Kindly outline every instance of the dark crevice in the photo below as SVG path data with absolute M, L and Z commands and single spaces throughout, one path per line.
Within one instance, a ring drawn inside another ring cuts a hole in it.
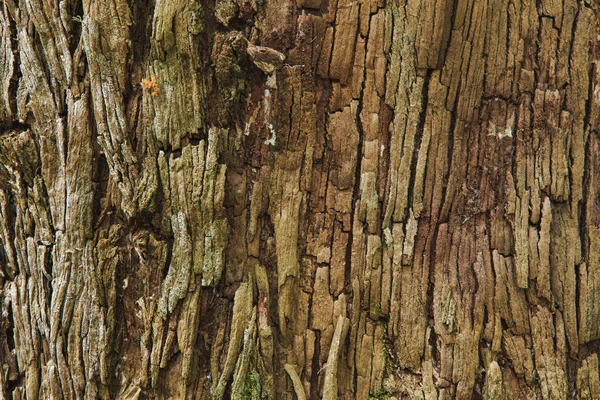
M 15 325 L 14 320 L 14 316 L 11 302 L 7 307 L 3 309 L 5 317 L 0 322 L 0 327 L 2 330 L 0 334 L 0 355 L 4 356 L 3 359 L 3 367 L 9 367 L 10 372 L 18 373 L 15 354 L 16 354 L 16 345 L 14 333 Z M 17 379 L 11 379 L 10 374 L 8 377 L 6 371 L 2 371 L 8 379 L 3 382 L 6 384 L 6 388 L 0 388 L 0 390 L 6 390 L 10 396 L 16 388 L 23 385 L 23 376 L 18 374 Z M 7 354 L 3 354 L 2 347 L 7 350 Z
M 133 2 L 131 9 L 133 24 L 130 29 L 131 39 L 131 44 L 133 52 L 133 65 L 137 65 L 143 60 L 147 58 L 150 52 L 150 40 L 152 29 L 152 23 L 155 6 L 155 0 L 148 0 L 150 1 Z
M 314 323 L 314 318 L 313 309 L 314 304 L 313 302 L 314 298 L 313 293 L 314 295 L 314 290 L 308 290 L 310 291 L 305 290 L 304 285 L 302 285 L 301 288 L 302 291 L 308 294 L 309 301 L 308 304 L 308 309 L 307 316 L 308 314 L 307 326 L 312 327 Z M 306 263 L 311 266 L 311 283 L 313 286 L 316 279 L 316 275 L 317 269 L 321 265 L 317 264 L 314 258 L 312 263 Z M 311 287 L 308 289 L 312 289 L 312 285 Z
M 513 29 L 513 24 L 511 20 L 511 15 L 518 15 L 518 10 L 515 10 L 515 14 L 510 13 L 510 7 L 516 8 L 514 1 L 509 1 L 508 5 L 507 14 L 507 29 L 505 43 L 507 53 L 511 47 L 510 42 L 511 37 L 511 33 Z M 509 96 L 511 96 L 516 92 L 512 87 L 517 85 L 514 84 L 519 81 L 518 75 L 516 78 L 516 67 L 515 72 L 513 72 L 513 76 L 510 76 L 509 79 L 511 83 L 509 87 Z M 512 70 L 508 67 L 503 73 L 507 73 Z M 518 23 L 519 21 L 517 21 L 517 32 L 519 28 Z M 484 64 L 487 69 L 487 61 Z M 509 62 L 507 58 L 507 68 Z M 484 87 L 485 85 L 485 75 L 484 78 Z M 506 77 L 503 79 L 506 80 Z
M 92 224 L 95 232 L 102 224 L 107 216 L 105 212 L 109 211 L 109 207 L 107 195 L 110 184 L 110 175 L 108 162 L 104 153 L 101 149 L 97 139 L 98 135 L 96 120 L 93 112 L 89 113 L 90 122 L 90 137 L 93 138 L 91 142 L 93 156 L 91 161 L 92 167 L 92 185 L 93 201 Z M 93 238 L 93 231 L 88 239 Z M 91 102 L 91 96 L 88 96 L 88 101 Z M 91 103 L 88 105 L 91 107 Z
M 535 42 L 531 44 L 534 48 L 532 52 L 532 62 L 534 66 L 539 65 L 539 61 L 540 45 L 542 42 L 542 38 L 541 17 L 542 16 L 538 15 L 538 22 L 539 26 L 537 28 L 537 36 Z M 539 84 L 540 73 L 538 68 L 533 68 L 533 80 L 534 84 Z M 541 14 L 542 0 L 536 0 L 536 9 L 538 12 L 538 14 Z
M 56 229 L 54 225 L 54 222 L 51 215 L 50 209 L 48 208 L 45 212 L 48 219 L 49 228 L 50 228 L 52 233 L 52 237 L 55 238 L 56 236 Z M 44 199 L 50 199 L 51 197 L 48 192 L 48 188 L 47 183 L 45 179 L 41 179 L 42 197 Z M 40 154 L 38 151 L 38 155 Z M 40 158 L 41 160 L 41 156 L 39 156 Z M 40 173 L 41 175 L 41 170 Z M 66 208 L 66 203 L 65 206 Z
M 549 15 L 542 12 L 540 12 L 539 16 L 540 22 L 542 18 L 550 19 L 552 22 L 552 28 L 558 32 L 559 34 L 560 32 L 561 28 L 557 26 L 555 16 Z
M 166 257 L 165 266 L 163 270 L 163 274 L 161 282 L 165 280 L 171 267 L 174 249 L 174 239 L 171 238 L 171 239 L 167 241 L 167 253 Z
M 362 85 L 358 102 L 356 117 L 356 125 L 359 136 L 359 140 L 357 146 L 357 158 L 354 181 L 352 205 L 354 209 L 360 197 L 360 188 L 361 174 L 363 151 L 365 133 L 362 125 L 361 116 L 363 108 L 365 86 L 366 80 L 366 67 L 363 71 L 363 76 Z M 354 213 L 351 214 L 351 227 L 354 226 Z M 365 48 L 364 54 L 367 55 L 367 40 L 364 43 Z M 352 227 L 351 229 L 351 241 L 354 239 L 352 234 Z
M 82 33 L 82 20 L 84 12 L 83 7 L 83 2 L 81 1 L 74 2 L 74 7 L 71 11 L 70 15 L 71 19 L 71 31 L 69 37 L 69 46 L 71 54 L 75 53 L 80 41 Z
M 511 152 L 511 163 L 509 167 L 511 174 L 514 180 L 518 176 L 517 169 L 517 159 L 518 149 L 522 146 L 524 149 L 523 153 L 527 155 L 528 152 L 531 145 L 530 141 L 523 138 L 519 138 L 519 136 L 525 136 L 525 133 L 519 133 L 520 130 L 519 123 L 521 116 L 521 109 L 520 105 L 515 105 L 515 115 L 514 119 L 515 123 L 514 140 L 513 148 Z M 533 132 L 534 111 L 533 109 L 534 99 L 532 98 L 529 104 L 531 109 L 527 110 L 524 110 L 526 116 L 528 111 L 530 116 L 529 120 L 530 124 L 528 128 L 528 132 Z M 503 184 L 500 189 L 505 197 L 506 195 L 506 189 Z M 541 224 L 541 217 L 539 222 Z
M 15 328 L 13 311 L 12 306 L 4 309 L 7 313 L 5 321 L 9 324 L 4 327 L 7 341 L 8 349 L 12 354 L 16 349 L 16 344 L 14 338 L 14 326 Z
M 591 177 L 591 173 L 595 172 L 596 168 L 593 168 L 592 149 L 590 143 L 593 133 L 587 129 L 589 126 L 589 114 L 591 113 L 592 85 L 591 75 L 590 80 L 588 100 L 586 103 L 586 111 L 583 128 L 584 150 L 583 148 L 584 160 L 582 182 L 581 201 L 577 205 L 579 233 L 581 244 L 582 262 L 589 262 L 590 247 L 589 234 L 587 225 L 588 215 L 588 194 L 590 190 Z M 576 304 L 580 304 L 580 273 L 581 265 L 577 265 L 575 273 L 578 284 L 576 284 Z M 580 314 L 582 311 L 578 306 L 576 310 L 577 314 L 577 323 L 580 319 Z M 586 129 L 589 132 L 586 139 L 585 134 Z M 569 174 L 570 181 L 572 179 L 571 174 Z
M 181 138 L 181 142 L 179 147 L 175 149 L 172 147 L 170 143 L 165 146 L 159 145 L 157 151 L 159 152 L 163 152 L 168 159 L 170 154 L 173 158 L 177 158 L 181 157 L 182 153 L 182 149 L 189 145 L 194 146 L 199 146 L 202 141 L 208 142 L 208 134 L 204 132 L 198 132 L 194 133 L 186 133 L 184 137 Z
M 481 99 L 481 103 L 487 102 L 498 101 L 502 101 L 506 103 L 507 105 L 511 105 L 518 109 L 519 105 L 520 107 L 520 102 L 514 100 L 501 95 L 496 95 L 492 96 L 482 96 Z
M 310 400 L 320 400 L 319 391 L 319 378 L 320 366 L 319 361 L 321 357 L 320 341 L 321 337 L 321 332 L 317 330 L 313 332 L 315 332 L 314 353 L 312 360 L 311 370 L 310 385 Z
M 350 275 L 348 278 L 350 281 L 351 276 L 351 269 L 352 249 L 355 240 L 361 240 L 354 236 L 354 226 L 357 215 L 356 209 L 360 198 L 360 188 L 362 163 L 365 134 L 361 119 L 363 107 L 365 88 L 367 78 L 366 75 L 366 68 L 363 68 L 362 87 L 361 87 L 356 116 L 356 127 L 359 134 L 357 148 L 357 158 L 352 196 L 352 213 L 350 217 L 350 228 L 348 246 L 346 250 L 346 258 L 347 262 L 346 269 Z M 352 290 L 352 304 L 354 301 L 354 297 L 359 295 L 361 307 L 357 310 L 352 309 L 352 317 L 356 319 L 355 313 L 360 314 L 364 300 L 360 293 L 354 293 Z M 358 372 L 355 368 L 353 372 L 354 376 L 354 393 L 357 393 Z M 366 58 L 368 40 L 364 40 L 364 54 Z M 371 15 L 370 17 L 367 38 L 371 28 Z M 356 363 L 356 353 L 350 356 L 354 358 Z M 382 229 L 378 224 L 378 230 Z M 351 288 L 353 283 L 349 282 Z M 331 52 L 333 55 L 333 47 Z
M 31 125 L 28 123 L 17 121 L 2 121 L 0 124 L 0 136 L 6 135 L 15 131 L 19 132 L 23 132 L 31 129 Z
M 408 196 L 407 207 L 411 207 L 413 202 L 414 188 L 416 177 L 416 170 L 425 124 L 428 106 L 428 91 L 432 73 L 436 70 L 432 69 L 428 69 L 425 76 L 421 94 L 421 108 L 419 116 L 419 120 L 417 124 L 412 155 L 408 188 Z
M 449 210 L 446 210 L 447 205 L 445 204 L 452 200 L 446 198 L 447 194 L 448 184 L 449 179 L 451 179 L 450 175 L 452 171 L 452 162 L 454 146 L 454 134 L 457 124 L 458 116 L 457 118 L 458 99 L 454 99 L 454 108 L 450 114 L 450 124 L 448 132 L 448 140 L 447 147 L 448 145 L 447 162 L 447 174 L 446 179 L 444 179 L 445 184 L 442 187 L 442 193 L 441 197 L 442 201 L 438 224 L 448 222 L 449 216 Z M 459 82 L 456 93 L 460 94 L 462 82 Z
M 445 47 L 443 51 L 443 56 L 438 61 L 438 69 L 442 69 L 446 61 L 447 56 L 450 48 L 450 44 L 452 43 L 452 34 L 457 12 L 458 0 L 452 0 L 452 4 L 451 13 L 449 20 L 448 26 L 446 27 L 447 31 L 447 36 L 445 44 Z
M 327 58 L 327 63 L 326 72 L 327 76 L 331 82 L 337 82 L 337 79 L 330 78 L 329 73 L 330 66 L 333 58 L 334 49 L 337 23 L 336 25 L 337 16 L 337 12 L 333 20 L 325 30 L 324 33 L 322 47 L 325 43 L 325 39 L 327 36 L 327 30 L 330 26 L 332 29 L 331 42 L 331 46 L 330 51 L 326 54 Z M 317 65 L 317 71 L 319 66 L 320 62 Z M 355 45 L 357 41 L 355 38 Z M 323 52 L 320 53 L 323 55 Z M 354 58 L 353 61 L 354 63 Z
M 13 68 L 13 74 L 10 80 L 8 89 L 10 106 L 10 114 L 15 115 L 17 114 L 17 92 L 19 83 L 22 76 L 22 73 L 20 69 L 20 53 L 18 49 L 18 34 L 16 24 L 14 21 L 10 22 L 9 21 L 10 37 L 15 39 L 11 40 L 12 52 L 14 57 Z M 0 130 L 0 136 L 2 133 Z
M 61 113 L 64 112 L 64 106 L 65 106 L 63 93 L 61 93 L 59 82 L 54 77 L 48 61 L 41 36 L 32 23 L 33 33 L 31 34 L 32 40 L 32 47 L 38 57 L 37 66 L 41 67 L 44 74 L 44 78 L 48 85 L 50 93 L 46 93 L 52 96 L 57 113 Z M 31 93 L 32 96 L 36 94 Z
M 182 149 L 180 148 L 172 150 L 171 151 L 171 159 L 177 159 L 181 157 L 182 155 Z
M 294 99 L 295 91 L 292 86 L 290 92 L 290 105 L 289 110 L 286 110 L 288 115 L 288 126 L 287 137 L 285 141 L 285 148 L 290 149 L 293 149 L 291 141 L 293 137 L 293 131 L 294 133 L 293 125 L 293 121 Z M 271 140 L 271 132 L 267 132 L 269 133 L 267 140 Z M 266 117 L 270 120 L 272 116 L 269 115 Z M 301 109 L 301 105 L 298 105 L 298 108 Z M 273 137 L 275 137 L 275 132 L 273 132 Z M 299 136 L 298 139 L 299 141 Z
M 349 233 L 348 238 L 348 243 L 345 250 L 345 263 L 344 280 L 344 284 L 345 290 L 343 291 L 347 294 L 352 294 L 352 273 L 351 269 L 352 257 L 352 233 Z M 342 230 L 342 224 L 340 224 L 339 229 Z
M 4 249 L 4 244 L 0 237 L 0 266 L 2 266 L 2 267 L 7 265 L 7 260 L 6 253 Z M 3 270 L 6 268 L 2 268 L 0 271 L 1 272 Z
M 582 255 L 585 262 L 589 257 L 589 247 L 588 232 L 586 224 L 587 218 L 587 201 L 590 188 L 591 175 L 590 174 L 593 163 L 592 156 L 590 149 L 590 141 L 595 137 L 595 133 L 590 124 L 590 118 L 591 118 L 594 81 L 592 66 L 591 65 L 588 74 L 589 87 L 588 98 L 585 105 L 585 111 L 583 127 L 584 133 L 584 162 L 582 182 L 582 198 L 580 203 L 578 212 L 579 220 L 580 236 L 582 243 Z
M 585 113 L 583 117 L 583 137 L 584 141 L 583 146 L 584 161 L 582 181 L 582 198 L 577 207 L 579 227 L 579 234 L 581 243 L 582 263 L 589 263 L 590 245 L 589 234 L 587 225 L 588 215 L 588 194 L 590 190 L 591 178 L 591 173 L 596 172 L 593 166 L 592 152 L 596 153 L 590 145 L 593 133 L 590 125 L 591 111 L 591 107 L 593 96 L 593 63 L 588 70 L 588 95 L 585 104 Z M 582 361 L 577 361 L 569 357 L 567 367 L 569 387 L 569 393 L 576 393 L 575 380 L 578 367 Z M 578 284 L 575 285 L 575 304 L 580 304 L 581 292 L 580 278 L 582 265 L 580 264 L 575 266 L 575 275 Z M 593 348 L 596 354 L 599 349 L 598 345 L 599 341 L 584 344 L 579 346 L 580 354 L 579 360 L 583 360 L 589 348 Z M 577 307 L 576 312 L 577 316 L 576 320 L 578 333 L 582 327 L 578 325 L 581 318 L 581 313 L 586 311 Z M 579 9 L 578 9 L 573 28 L 570 55 L 572 55 L 576 21 L 579 14 Z M 572 185 L 572 174 L 569 175 L 570 188 Z M 574 160 L 570 160 L 572 165 Z
M 588 93 L 584 108 L 583 126 L 584 132 L 589 128 L 588 132 L 593 133 L 595 127 L 590 126 L 592 114 L 592 104 L 594 97 L 594 84 L 595 80 L 594 78 L 598 79 L 599 77 L 594 75 L 594 63 L 590 63 L 588 70 Z M 584 175 L 586 170 L 588 169 L 584 169 Z
M 571 29 L 571 36 L 569 42 L 569 50 L 566 58 L 567 68 L 569 76 L 569 80 L 572 80 L 571 75 L 574 71 L 571 67 L 571 63 L 574 47 L 576 42 L 575 37 L 576 39 L 576 30 L 579 18 L 580 12 L 579 6 L 577 7 L 575 13 L 572 24 Z M 566 109 L 563 103 L 564 103 L 566 99 L 566 95 L 561 96 L 561 109 Z M 566 81 L 565 87 L 571 83 Z M 566 18 L 567 17 L 563 17 L 563 25 Z
M 185 143 L 184 147 L 189 144 L 189 145 L 194 146 L 199 146 L 201 141 L 207 139 L 206 135 L 198 134 L 193 134 L 195 135 L 186 136 L 183 140 L 184 144 Z
M 430 327 L 429 334 L 429 344 L 431 351 L 431 360 L 434 367 L 439 368 L 441 361 L 441 355 L 437 347 L 437 335 L 434 324 L 433 303 L 433 291 L 432 289 L 428 289 L 427 299 L 428 303 L 427 309 L 428 311 L 428 323 Z M 433 285 L 430 278 L 429 288 L 433 288 Z
M 322 18 L 324 12 L 318 9 L 308 8 L 299 8 L 298 10 L 304 15 L 312 15 L 317 17 Z

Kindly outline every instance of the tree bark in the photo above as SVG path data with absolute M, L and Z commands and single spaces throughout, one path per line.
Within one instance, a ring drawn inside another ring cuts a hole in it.
M 594 0 L 358 0 L 149 0 L 0 0 L 0 399 L 401 399 L 600 398 L 600 5 Z

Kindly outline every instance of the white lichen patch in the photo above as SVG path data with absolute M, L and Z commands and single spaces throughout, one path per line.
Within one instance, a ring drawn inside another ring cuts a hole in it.
M 263 142 L 265 143 L 263 144 L 275 146 L 276 141 L 276 133 L 274 129 L 272 124 L 269 124 L 268 126 L 271 137 Z
M 499 139 L 501 139 L 507 137 L 513 137 L 513 133 L 512 124 L 507 125 L 509 126 L 503 127 L 498 127 L 497 125 L 490 121 L 489 123 L 488 130 L 488 136 L 495 136 Z
M 277 74 L 273 73 L 269 75 L 266 81 L 265 86 L 269 88 L 276 89 L 277 87 L 276 79 L 276 75 Z

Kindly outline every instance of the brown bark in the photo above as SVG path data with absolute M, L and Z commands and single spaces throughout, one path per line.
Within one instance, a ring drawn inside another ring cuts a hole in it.
M 600 118 L 600 4 L 591 0 L 443 0 L 437 1 L 331 0 L 168 0 L 0 0 L 0 399 L 168 399 L 338 399 L 600 398 Z

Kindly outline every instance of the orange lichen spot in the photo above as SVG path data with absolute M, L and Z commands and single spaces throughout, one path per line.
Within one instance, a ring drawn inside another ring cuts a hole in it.
M 156 97 L 160 94 L 160 90 L 156 81 L 156 76 L 155 78 L 154 74 L 150 80 L 146 79 L 142 79 L 141 84 L 144 88 L 149 90 L 151 96 Z

